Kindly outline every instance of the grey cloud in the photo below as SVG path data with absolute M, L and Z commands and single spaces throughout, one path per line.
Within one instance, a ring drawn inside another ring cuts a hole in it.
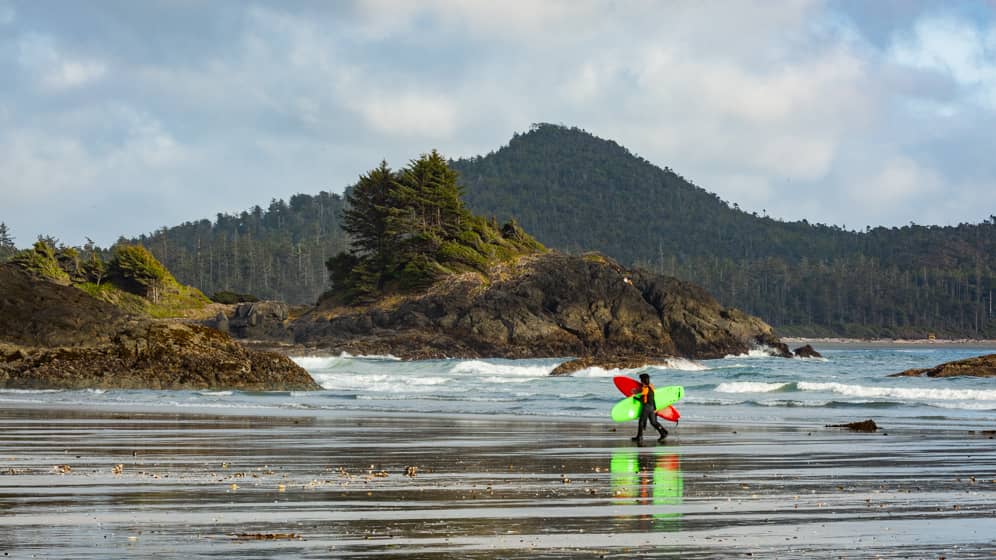
M 0 213 L 23 245 L 39 233 L 51 233 L 75 243 L 87 234 L 102 243 L 184 221 L 242 209 L 297 192 L 338 191 L 383 158 L 396 166 L 434 147 L 455 158 L 489 152 L 538 120 L 576 125 L 615 140 L 661 166 L 669 166 L 733 203 L 780 217 L 855 226 L 975 219 L 971 198 L 996 177 L 982 150 L 973 148 L 993 116 L 979 107 L 966 108 L 962 86 L 936 71 L 897 64 L 888 56 L 892 41 L 938 10 L 904 2 L 865 9 L 864 3 L 789 2 L 683 3 L 530 2 L 499 4 L 438 0 L 415 3 L 369 2 L 185 2 L 108 0 L 99 4 L 23 2 L 12 5 L 17 14 L 0 47 L 36 41 L 35 60 L 51 55 L 48 64 L 30 64 L 0 48 L 0 69 L 15 80 L 0 87 Z M 860 204 L 859 196 L 877 180 L 886 196 Z

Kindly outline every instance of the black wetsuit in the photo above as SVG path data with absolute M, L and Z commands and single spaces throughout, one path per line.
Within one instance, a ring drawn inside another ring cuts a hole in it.
M 657 419 L 655 398 L 653 385 L 647 384 L 642 387 L 646 390 L 646 394 L 642 396 L 643 404 L 638 426 L 638 432 L 634 440 L 641 439 L 648 420 L 653 427 L 660 433 L 660 439 L 665 438 L 668 434 L 667 430 L 661 425 Z

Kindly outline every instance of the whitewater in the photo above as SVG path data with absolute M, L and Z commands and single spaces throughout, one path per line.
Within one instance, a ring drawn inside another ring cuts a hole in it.
M 937 379 L 888 376 L 893 373 L 993 352 L 992 348 L 961 346 L 920 348 L 843 345 L 821 349 L 824 359 L 783 359 L 759 352 L 713 360 L 668 359 L 644 368 L 624 370 L 586 369 L 567 377 L 550 377 L 550 372 L 567 358 L 523 360 L 494 359 L 403 361 L 393 356 L 300 356 L 293 359 L 310 373 L 324 390 L 311 392 L 170 391 L 58 391 L 0 390 L 0 404 L 30 403 L 60 407 L 104 407 L 115 410 L 175 411 L 258 416 L 307 415 L 332 417 L 344 414 L 403 418 L 408 415 L 529 416 L 559 417 L 566 421 L 611 422 L 607 416 L 612 405 L 622 397 L 611 382 L 612 376 L 650 373 L 655 386 L 684 385 L 686 398 L 676 405 L 682 413 L 682 425 L 790 424 L 804 428 L 873 418 L 883 426 L 935 429 L 991 429 L 996 421 L 996 381 L 966 377 Z

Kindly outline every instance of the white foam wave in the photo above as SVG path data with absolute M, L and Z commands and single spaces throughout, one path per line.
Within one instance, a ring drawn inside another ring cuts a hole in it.
M 726 355 L 723 359 L 750 358 L 765 358 L 777 356 L 777 351 L 770 347 L 764 346 L 760 347 L 751 348 L 747 353 L 736 355 Z
M 709 369 L 708 367 L 692 360 L 681 358 L 672 358 L 665 361 L 665 363 L 655 367 L 661 367 L 667 369 L 686 371 L 704 371 Z
M 353 355 L 347 352 L 340 353 L 339 358 L 344 359 L 378 360 L 383 361 L 400 361 L 402 359 L 391 354 L 379 355 L 375 354 L 369 355 Z
M 606 369 L 596 366 L 580 370 L 570 375 L 574 377 L 595 378 L 603 378 L 619 376 L 624 374 L 631 373 L 638 371 L 643 368 L 625 369 L 620 369 L 618 368 Z
M 94 394 L 100 395 L 106 393 L 106 390 L 102 389 L 89 389 L 89 388 L 84 391 Z
M 959 403 L 942 402 L 933 404 L 936 408 L 971 410 L 985 411 L 996 410 L 996 402 L 973 402 L 967 403 L 963 402 Z
M 364 391 L 402 391 L 406 392 L 430 390 L 435 387 L 451 381 L 449 377 L 435 376 L 369 374 L 321 373 L 315 373 L 311 375 L 322 388 L 327 390 Z
M 333 365 L 342 361 L 342 358 L 332 357 L 326 357 L 308 356 L 306 357 L 292 357 L 291 360 L 306 370 L 311 371 L 330 368 Z
M 470 360 L 466 361 L 459 361 L 451 369 L 452 373 L 492 376 L 496 375 L 505 376 L 536 377 L 544 377 L 548 376 L 555 366 L 548 364 L 521 365 L 508 363 L 495 363 L 478 360 Z
M 0 394 L 8 393 L 11 394 L 32 394 L 53 393 L 60 392 L 63 390 L 55 389 L 0 389 Z
M 726 393 L 762 393 L 778 391 L 789 385 L 789 383 L 775 383 L 753 382 L 730 382 L 719 384 L 714 390 L 715 392 Z
M 513 377 L 503 376 L 487 376 L 481 378 L 479 382 L 494 384 L 517 383 L 527 383 L 532 381 L 536 378 L 531 377 L 517 376 Z
M 386 361 L 400 361 L 400 358 L 390 355 L 359 355 L 355 356 L 345 352 L 337 356 L 297 356 L 291 358 L 296 364 L 309 371 L 327 369 L 332 368 L 353 361 L 363 361 L 367 362 Z
M 818 391 L 831 392 L 853 397 L 892 398 L 907 400 L 959 400 L 982 401 L 996 401 L 996 390 L 949 389 L 941 388 L 919 388 L 877 387 L 831 383 L 798 382 L 798 388 L 803 391 Z
M 233 395 L 233 391 L 200 391 L 199 394 L 203 396 L 229 396 Z

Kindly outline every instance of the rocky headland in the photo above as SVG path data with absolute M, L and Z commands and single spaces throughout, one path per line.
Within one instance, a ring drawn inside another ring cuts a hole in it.
M 891 375 L 890 377 L 911 376 L 940 377 L 968 376 L 979 377 L 996 377 L 996 354 L 990 354 L 971 358 L 944 363 L 932 368 L 918 369 L 912 369 Z
M 203 326 L 172 323 L 127 313 L 110 303 L 96 299 L 78 288 L 49 281 L 9 264 L 0 266 L 0 388 L 39 389 L 213 389 L 262 390 L 310 390 L 320 388 L 307 373 L 284 355 L 248 350 L 227 335 Z
M 576 256 L 547 251 L 492 265 L 485 273 L 469 272 L 445 277 L 420 294 L 388 297 L 367 306 L 343 306 L 326 301 L 286 325 L 296 343 L 327 351 L 360 354 L 390 354 L 407 359 L 497 357 L 524 358 L 573 356 L 594 358 L 600 363 L 648 364 L 659 358 L 680 357 L 705 359 L 745 353 L 761 345 L 787 358 L 793 355 L 765 322 L 736 309 L 723 307 L 703 289 L 681 280 L 623 267 L 599 254 Z

